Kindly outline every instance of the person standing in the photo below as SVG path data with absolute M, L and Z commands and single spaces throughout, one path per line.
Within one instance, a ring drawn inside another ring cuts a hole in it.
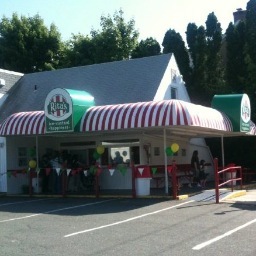
M 198 187 L 200 187 L 200 183 L 198 181 L 198 176 L 200 168 L 199 158 L 198 154 L 198 150 L 194 150 L 191 158 L 191 169 L 193 177 L 192 176 L 192 181 L 189 185 L 189 187 L 191 187 L 191 183 L 194 182 L 196 182 Z
M 199 178 L 201 187 L 204 188 L 205 188 L 206 184 L 206 179 L 208 175 L 208 174 L 205 173 L 205 160 L 202 159 L 200 162 Z

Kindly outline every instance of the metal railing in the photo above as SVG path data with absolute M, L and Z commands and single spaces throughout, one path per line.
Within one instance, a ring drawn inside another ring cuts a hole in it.
M 228 166 L 223 168 L 225 169 L 220 169 L 218 165 L 218 160 L 216 157 L 214 160 L 214 164 L 215 182 L 215 187 L 216 203 L 219 203 L 219 199 L 220 195 L 219 188 L 229 183 L 230 185 L 231 183 L 231 189 L 233 193 L 234 185 L 234 181 L 240 181 L 240 189 L 242 189 L 242 167 L 240 166 Z M 235 177 L 234 179 L 233 175 L 230 175 L 230 177 L 227 181 L 226 174 L 229 173 L 235 173 L 233 172 L 239 173 L 239 177 Z M 222 181 L 222 183 L 219 182 Z

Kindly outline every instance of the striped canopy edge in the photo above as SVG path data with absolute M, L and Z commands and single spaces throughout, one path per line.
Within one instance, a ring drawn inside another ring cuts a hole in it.
M 112 105 L 98 106 L 91 107 L 83 116 L 81 122 L 80 131 L 82 132 L 115 130 L 122 129 L 136 128 L 174 126 L 191 126 L 202 127 L 217 130 L 232 132 L 233 128 L 231 122 L 227 116 L 219 111 L 212 108 L 202 106 L 179 100 L 163 100 L 161 101 L 156 101 L 132 103 Z
M 29 112 L 21 112 L 13 114 L 6 119 L 1 125 L 0 130 L 0 135 L 2 136 L 17 135 L 37 135 L 44 134 L 45 132 L 45 118 L 44 111 L 33 111 Z

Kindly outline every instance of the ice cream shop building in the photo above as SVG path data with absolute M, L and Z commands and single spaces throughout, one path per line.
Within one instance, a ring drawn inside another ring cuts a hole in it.
M 190 159 L 194 150 L 198 150 L 200 157 L 208 163 L 209 178 L 213 178 L 212 154 L 202 138 L 207 137 L 222 137 L 253 133 L 250 118 L 250 102 L 247 95 L 216 96 L 213 100 L 213 107 L 209 108 L 191 103 L 173 55 L 165 54 L 152 57 L 44 72 L 23 75 L 8 91 L 0 110 L 0 161 L 0 191 L 9 194 L 17 194 L 24 193 L 24 187 L 29 186 L 30 192 L 37 193 L 59 193 L 63 194 L 74 193 L 88 194 L 96 189 L 98 193 L 107 193 L 107 191 L 129 191 L 138 195 L 150 194 L 150 188 L 163 188 L 163 193 L 168 193 L 169 182 L 168 175 L 168 167 L 174 162 L 183 167 L 190 165 Z M 234 104 L 235 113 L 230 113 L 223 103 L 229 101 Z M 92 176 L 92 183 L 88 181 Z M 187 182 L 185 178 L 182 182 Z

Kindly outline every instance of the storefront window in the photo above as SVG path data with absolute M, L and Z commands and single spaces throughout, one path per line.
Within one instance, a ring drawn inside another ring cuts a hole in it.
M 130 157 L 130 148 L 128 147 L 114 147 L 110 149 L 111 159 L 111 161 L 114 163 L 112 164 L 117 164 L 130 163 L 131 158 Z
M 28 161 L 27 155 L 27 151 L 26 147 L 19 147 L 18 150 L 18 165 L 19 167 L 23 167 L 27 165 Z

